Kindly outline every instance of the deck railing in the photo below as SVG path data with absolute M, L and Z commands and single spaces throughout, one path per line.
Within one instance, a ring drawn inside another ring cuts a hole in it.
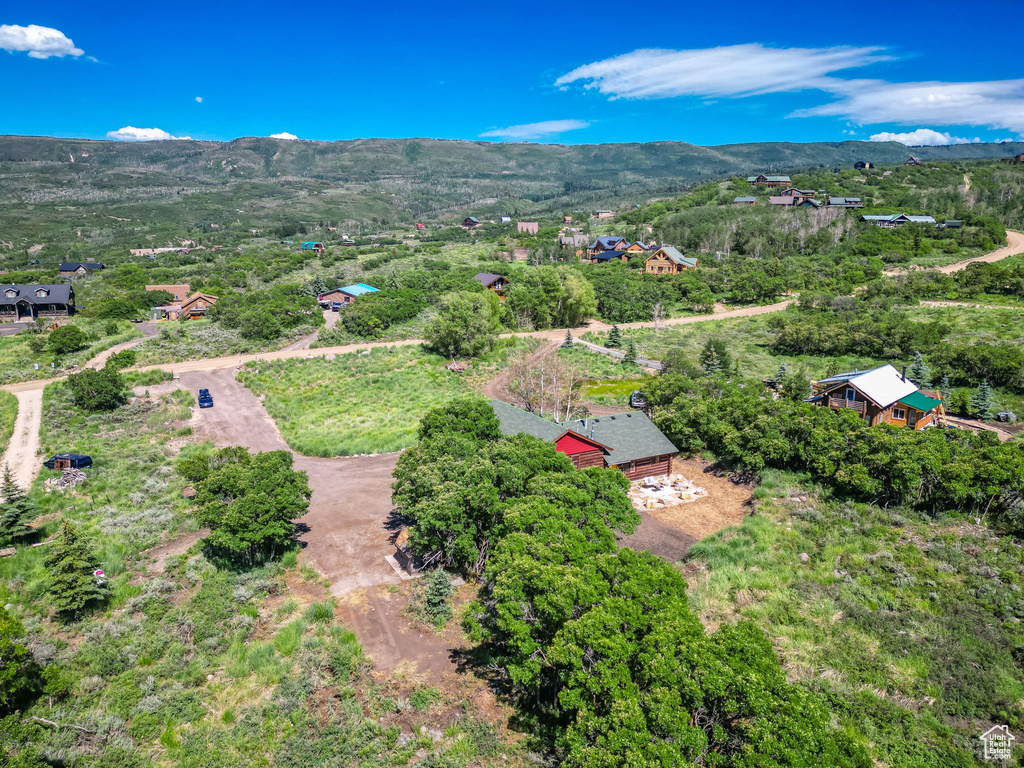
M 866 403 L 859 401 L 847 400 L 843 398 L 829 397 L 829 407 L 836 409 L 849 409 L 861 414 L 866 413 Z

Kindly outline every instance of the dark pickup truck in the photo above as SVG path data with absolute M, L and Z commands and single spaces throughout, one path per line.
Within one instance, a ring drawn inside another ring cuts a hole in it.
M 213 399 L 208 389 L 199 389 L 198 400 L 200 408 L 212 408 L 214 404 Z

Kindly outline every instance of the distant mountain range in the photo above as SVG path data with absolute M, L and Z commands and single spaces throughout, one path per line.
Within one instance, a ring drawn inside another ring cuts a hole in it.
M 81 225 L 83 216 L 105 216 L 178 226 L 229 218 L 244 225 L 267 226 L 288 219 L 362 222 L 386 225 L 422 219 L 455 220 L 468 214 L 525 216 L 575 207 L 614 207 L 681 192 L 696 182 L 760 172 L 786 173 L 815 168 L 848 168 L 859 159 L 879 165 L 902 163 L 912 154 L 926 161 L 1000 158 L 1024 152 L 1024 143 L 978 144 L 910 148 L 895 142 L 746 143 L 706 147 L 677 142 L 569 146 L 423 139 L 375 139 L 329 142 L 244 138 L 228 142 L 177 141 L 136 143 L 3 135 L 0 139 L 0 203 L 6 206 L 8 233 L 0 223 L 0 240 L 31 238 L 38 226 Z

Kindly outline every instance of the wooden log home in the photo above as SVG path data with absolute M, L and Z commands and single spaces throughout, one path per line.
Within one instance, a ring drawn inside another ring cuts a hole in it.
M 945 419 L 941 396 L 936 393 L 924 393 L 903 373 L 889 364 L 863 372 L 855 371 L 826 378 L 812 383 L 813 396 L 806 401 L 824 407 L 852 411 L 872 425 L 887 424 L 894 426 L 921 429 L 939 424 Z
M 777 176 L 770 176 L 762 174 L 757 175 L 747 177 L 747 183 L 756 185 L 769 187 L 786 186 L 791 185 L 791 177 L 779 175 Z
M 699 259 L 685 256 L 672 246 L 663 246 L 653 251 L 644 262 L 644 272 L 648 274 L 676 274 L 689 269 L 697 269 Z
M 485 288 L 494 292 L 503 298 L 506 290 L 508 289 L 510 283 L 507 277 L 498 274 L 481 272 L 474 275 L 473 279 L 478 282 Z
M 360 296 L 379 291 L 375 288 L 366 284 L 358 283 L 334 289 L 325 293 L 318 295 L 318 302 L 323 305 L 330 305 L 335 303 L 342 304 L 347 304 L 351 303 Z
M 491 405 L 498 418 L 502 433 L 506 435 L 527 434 L 554 444 L 557 450 L 567 455 L 577 468 L 598 467 L 616 467 L 631 480 L 670 473 L 672 457 L 678 453 L 677 449 L 643 412 L 637 411 L 617 415 L 558 422 L 548 421 L 526 411 L 498 400 L 492 400 Z

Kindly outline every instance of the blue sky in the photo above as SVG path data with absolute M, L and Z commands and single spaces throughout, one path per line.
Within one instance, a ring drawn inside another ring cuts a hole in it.
M 674 140 L 708 145 L 752 141 L 832 141 L 892 137 L 914 143 L 1017 139 L 1024 136 L 1024 69 L 1011 36 L 1024 11 L 1022 0 L 904 2 L 895 13 L 878 6 L 821 2 L 609 3 L 432 4 L 395 2 L 385 4 L 192 2 L 128 4 L 53 1 L 41 4 L 21 1 L 0 12 L 0 133 L 93 138 L 187 137 L 209 140 L 281 134 L 320 141 L 382 136 L 585 143 Z

